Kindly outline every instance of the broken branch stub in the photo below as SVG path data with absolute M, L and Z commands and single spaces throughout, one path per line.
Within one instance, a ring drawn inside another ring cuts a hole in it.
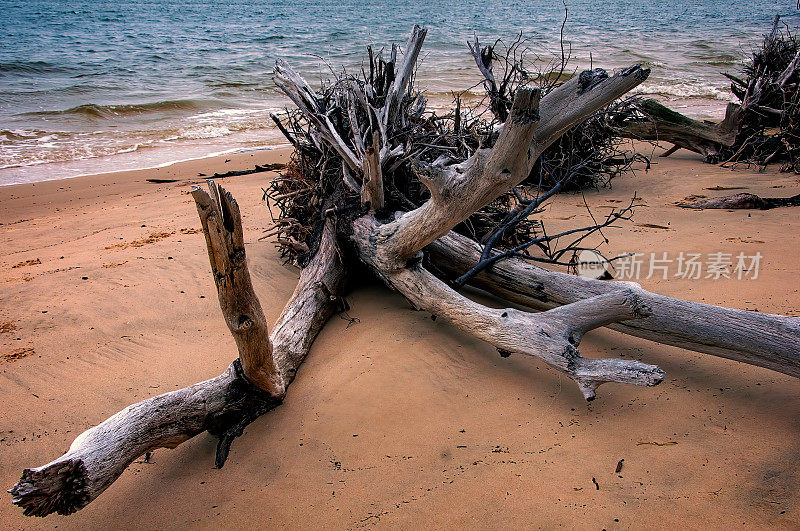
M 240 211 L 237 203 L 227 191 L 209 180 L 209 194 L 197 186 L 192 186 L 191 193 L 194 198 L 205 236 L 213 276 L 216 284 L 220 306 L 228 327 L 236 342 L 244 374 L 254 385 L 277 398 L 282 398 L 285 392 L 285 382 L 272 357 L 272 346 L 265 317 L 253 287 L 246 261 Z
M 371 210 L 381 210 L 384 206 L 384 187 L 380 157 L 380 150 L 377 130 L 373 131 L 371 144 L 364 149 L 363 174 L 363 179 L 361 191 L 361 197 L 362 203 L 369 203 Z

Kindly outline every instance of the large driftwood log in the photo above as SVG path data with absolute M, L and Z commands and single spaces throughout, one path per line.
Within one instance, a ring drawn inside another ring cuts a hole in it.
M 431 198 L 419 208 L 399 215 L 393 222 L 381 223 L 371 214 L 358 218 L 347 235 L 354 244 L 359 258 L 387 283 L 405 296 L 411 303 L 446 319 L 472 334 L 493 344 L 503 354 L 516 352 L 538 357 L 570 376 L 588 400 L 594 399 L 596 387 L 605 382 L 620 382 L 656 386 L 665 375 L 657 367 L 634 361 L 616 360 L 588 360 L 581 357 L 577 349 L 583 332 L 609 323 L 642 317 L 650 312 L 631 292 L 618 292 L 539 315 L 509 309 L 493 310 L 463 297 L 423 268 L 415 256 L 421 249 L 449 231 L 473 212 L 509 190 L 529 175 L 541 151 L 573 125 L 642 82 L 649 72 L 633 66 L 610 78 L 601 70 L 589 72 L 566 83 L 543 98 L 538 90 L 522 89 L 517 92 L 510 113 L 493 148 L 480 149 L 464 163 L 443 167 L 417 164 L 420 179 L 430 190 Z
M 633 66 L 609 79 L 602 71 L 585 72 L 540 99 L 537 91 L 524 89 L 517 92 L 510 114 L 493 148 L 479 149 L 468 161 L 450 166 L 417 164 L 420 180 L 430 189 L 431 197 L 422 207 L 397 215 L 393 221 L 379 223 L 372 214 L 355 222 L 357 229 L 347 235 L 354 241 L 361 259 L 390 285 L 402 293 L 416 306 L 431 311 L 492 342 L 483 334 L 480 324 L 485 312 L 438 285 L 420 265 L 418 251 L 427 245 L 436 268 L 459 277 L 481 260 L 480 246 L 473 241 L 449 231 L 467 216 L 516 184 L 527 175 L 541 151 L 569 127 L 634 87 L 646 78 L 648 72 Z M 471 282 L 501 297 L 539 309 L 546 309 L 624 290 L 634 293 L 650 310 L 647 317 L 623 322 L 623 317 L 608 321 L 609 326 L 634 335 L 769 368 L 792 375 L 800 375 L 800 357 L 797 346 L 800 335 L 800 320 L 784 316 L 759 314 L 674 299 L 649 293 L 633 283 L 595 281 L 543 270 L 518 258 L 496 264 L 479 275 Z M 716 141 L 730 142 L 730 137 L 716 131 Z M 528 143 L 527 158 L 520 157 L 519 147 Z M 587 397 L 595 395 L 587 392 L 580 379 L 576 379 Z M 669 120 L 680 122 L 679 118 L 670 115 Z
M 669 109 L 653 100 L 634 99 L 621 106 L 622 123 L 609 124 L 621 136 L 653 141 L 666 141 L 675 145 L 661 156 L 667 156 L 681 147 L 700 153 L 707 162 L 718 163 L 754 162 L 764 167 L 773 160 L 788 159 L 787 169 L 796 169 L 796 125 L 798 73 L 800 73 L 800 50 L 797 39 L 788 31 L 784 34 L 780 29 L 780 16 L 775 16 L 771 30 L 744 66 L 745 79 L 727 73 L 723 74 L 731 81 L 730 90 L 740 103 L 729 103 L 723 122 L 717 123 L 694 120 Z M 633 115 L 625 116 L 627 111 L 633 111 Z
M 326 225 L 317 254 L 303 271 L 295 291 L 278 320 L 271 336 L 267 336 L 266 322 L 253 289 L 247 267 L 238 205 L 231 195 L 211 182 L 211 195 L 196 187 L 192 191 L 201 218 L 223 314 L 237 342 L 240 357 L 218 377 L 134 404 L 78 436 L 64 455 L 41 467 L 25 470 L 20 480 L 10 491 L 13 503 L 23 508 L 25 515 L 45 516 L 51 513 L 70 514 L 86 506 L 114 482 L 135 459 L 157 448 L 172 448 L 206 430 L 219 437 L 215 465 L 220 467 L 224 464 L 232 441 L 256 418 L 282 403 L 286 387 L 292 380 L 317 334 L 336 308 L 336 298 L 342 287 L 344 272 L 331 224 Z
M 482 271 L 470 280 L 470 284 L 512 302 L 537 310 L 547 310 L 562 305 L 623 290 L 632 290 L 650 309 L 650 315 L 634 321 L 609 324 L 611 328 L 630 335 L 767 368 L 800 378 L 800 318 L 733 309 L 677 299 L 644 291 L 637 283 L 595 280 L 548 270 L 518 258 L 510 258 Z M 437 269 L 455 279 L 471 268 L 480 260 L 481 250 L 478 244 L 468 238 L 452 232 L 425 248 Z
M 654 142 L 667 142 L 676 146 L 668 151 L 662 156 L 667 156 L 677 149 L 682 148 L 701 154 L 706 162 L 719 163 L 723 148 L 733 146 L 741 118 L 740 106 L 732 103 L 728 105 L 724 120 L 718 124 L 695 120 L 672 110 L 652 99 L 645 99 L 632 103 L 644 117 L 626 120 L 621 124 L 610 124 L 618 136 Z

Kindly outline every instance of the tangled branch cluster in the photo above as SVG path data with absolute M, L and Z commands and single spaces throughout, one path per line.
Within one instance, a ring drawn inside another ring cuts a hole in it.
M 650 164 L 643 155 L 629 153 L 623 146 L 625 142 L 609 124 L 620 120 L 620 115 L 630 113 L 634 97 L 621 102 L 615 102 L 570 129 L 544 151 L 527 184 L 538 185 L 539 181 L 548 188 L 564 180 L 563 190 L 572 191 L 608 185 L 614 177 L 631 170 L 634 163 L 638 161 Z M 514 95 L 520 87 L 539 87 L 543 94 L 547 94 L 574 76 L 584 75 L 568 68 L 570 57 L 563 49 L 560 57 L 546 62 L 546 68 L 533 70 L 526 58 L 530 53 L 520 33 L 514 41 L 507 45 L 501 39 L 490 45 L 482 46 L 476 36 L 474 43 L 468 43 L 471 54 L 484 77 L 483 83 L 490 110 L 497 122 L 504 122 L 510 110 Z M 537 55 L 532 64 L 544 62 Z
M 752 163 L 763 167 L 771 162 L 784 161 L 782 171 L 800 172 L 800 42 L 787 26 L 780 27 L 780 19 L 776 16 L 771 31 L 743 68 L 744 79 L 730 74 L 725 74 L 731 81 L 731 90 L 740 102 L 739 130 L 734 144 L 727 159 L 726 163 Z
M 362 211 L 361 182 L 362 169 L 354 161 L 372 148 L 373 134 L 382 140 L 381 154 L 385 202 L 381 211 L 384 216 L 417 208 L 431 196 L 419 176 L 424 167 L 464 162 L 478 149 L 494 145 L 517 89 L 533 85 L 549 91 L 571 77 L 564 73 L 566 61 L 548 74 L 530 75 L 523 63 L 524 49 L 519 38 L 500 55 L 496 46 L 480 48 L 477 39 L 475 45 L 490 70 L 493 63 L 503 64 L 503 80 L 487 93 L 490 113 L 485 101 L 467 108 L 457 96 L 454 109 L 442 115 L 427 109 L 425 96 L 410 82 L 396 106 L 383 113 L 397 70 L 397 48 L 393 46 L 388 53 L 367 48 L 368 58 L 357 75 L 341 70 L 318 90 L 288 95 L 305 110 L 287 110 L 281 118 L 272 116 L 281 131 L 296 148 L 287 169 L 264 190 L 264 198 L 279 211 L 272 214 L 275 225 L 265 236 L 276 236 L 284 259 L 302 266 L 313 256 L 324 221 L 331 216 L 352 215 Z M 605 110 L 571 130 L 547 150 L 524 183 L 473 214 L 454 229 L 491 249 L 515 249 L 515 253 L 529 256 L 528 247 L 542 248 L 545 256 L 531 258 L 558 264 L 565 250 L 552 245 L 537 220 L 532 218 L 543 199 L 558 191 L 596 186 L 629 169 L 634 159 L 624 153 L 604 123 Z M 629 209 L 613 220 L 628 217 Z

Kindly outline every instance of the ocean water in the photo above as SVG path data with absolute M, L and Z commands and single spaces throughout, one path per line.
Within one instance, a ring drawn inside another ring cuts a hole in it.
M 70 177 L 85 173 L 161 165 L 177 160 L 239 150 L 260 149 L 283 142 L 268 116 L 288 104 L 272 83 L 273 64 L 278 56 L 287 60 L 314 85 L 332 69 L 360 67 L 366 45 L 378 47 L 394 42 L 404 44 L 410 27 L 417 22 L 429 29 L 417 79 L 434 107 L 447 107 L 454 91 L 467 90 L 481 80 L 464 45 L 475 33 L 485 42 L 500 38 L 510 42 L 519 32 L 526 38 L 533 64 L 545 65 L 560 53 L 559 34 L 565 8 L 554 0 L 482 0 L 398 1 L 358 0 L 156 0 L 144 1 L 68 0 L 0 0 L 0 185 Z M 597 66 L 612 70 L 642 61 L 654 70 L 641 90 L 658 94 L 678 109 L 698 116 L 719 117 L 730 96 L 722 71 L 737 72 L 741 60 L 758 44 L 777 13 L 794 29 L 800 19 L 793 0 L 608 0 L 566 0 L 569 13 L 564 33 L 574 68 Z

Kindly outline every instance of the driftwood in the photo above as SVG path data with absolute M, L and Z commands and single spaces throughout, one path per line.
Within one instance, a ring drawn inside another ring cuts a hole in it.
M 45 516 L 51 513 L 70 514 L 84 507 L 104 491 L 136 458 L 157 448 L 173 448 L 204 430 L 219 437 L 215 465 L 222 468 L 234 438 L 240 435 L 249 423 L 281 403 L 288 386 L 317 334 L 336 308 L 336 295 L 341 290 L 344 272 L 331 227 L 324 232 L 316 256 L 303 271 L 295 291 L 269 337 L 264 316 L 251 285 L 243 244 L 241 219 L 236 201 L 211 181 L 209 194 L 195 186 L 192 191 L 201 219 L 223 314 L 239 346 L 239 359 L 218 377 L 134 404 L 78 436 L 66 454 L 46 465 L 24 471 L 21 479 L 10 491 L 13 503 L 23 508 L 25 515 Z
M 800 334 L 800 318 L 733 309 L 676 299 L 644 291 L 638 284 L 630 282 L 594 280 L 545 269 L 520 258 L 511 258 L 477 274 L 469 283 L 504 299 L 537 310 L 544 310 L 625 289 L 632 290 L 650 310 L 650 315 L 640 319 L 607 325 L 611 328 L 630 335 L 767 368 L 800 378 L 800 350 L 796 344 Z M 431 261 L 445 278 L 454 278 L 464 273 L 480 259 L 480 248 L 474 241 L 452 232 L 427 247 Z
M 765 210 L 783 206 L 800 206 L 800 194 L 786 198 L 762 198 L 756 195 L 748 193 L 738 193 L 732 195 L 713 198 L 700 198 L 696 196 L 677 203 L 677 205 L 684 208 L 705 209 L 756 209 Z
M 743 66 L 743 75 L 724 74 L 731 82 L 730 91 L 739 102 L 729 104 L 723 121 L 718 124 L 694 120 L 651 100 L 632 98 L 624 105 L 620 114 L 610 121 L 609 127 L 621 136 L 657 142 L 663 141 L 674 144 L 663 156 L 668 156 L 677 149 L 684 148 L 701 154 L 706 162 L 732 164 L 740 163 L 753 164 L 763 167 L 772 162 L 783 161 L 782 170 L 800 172 L 800 55 L 800 42 L 792 31 L 781 29 L 780 16 L 775 16 L 770 32 L 764 36 L 762 44 Z
M 285 164 L 279 163 L 271 163 L 273 164 L 259 165 L 255 165 L 254 169 L 250 170 L 233 170 L 222 173 L 214 173 L 211 179 L 217 179 L 238 176 L 247 175 L 256 173 L 280 170 L 285 167 Z
M 538 163 L 539 171 L 533 172 L 529 182 L 535 186 L 540 180 L 542 185 L 553 186 L 560 182 L 560 189 L 567 191 L 585 189 L 607 184 L 616 176 L 631 170 L 633 163 L 641 161 L 649 165 L 649 160 L 641 154 L 631 155 L 620 135 L 611 124 L 631 116 L 631 107 L 626 103 L 614 102 L 590 115 L 566 131 L 540 154 Z M 539 88 L 545 96 L 558 87 L 573 74 L 567 71 L 569 59 L 563 49 L 563 28 L 562 24 L 562 55 L 550 63 L 551 71 L 539 71 L 527 64 L 525 58 L 529 51 L 520 35 L 508 45 L 499 40 L 490 45 L 482 45 L 477 36 L 467 45 L 477 67 L 484 79 L 483 84 L 488 102 L 488 109 L 499 123 L 505 122 L 510 113 L 514 94 L 522 88 Z M 579 85 L 586 91 L 597 80 L 599 71 L 583 71 L 577 75 Z
M 676 149 L 683 148 L 701 154 L 706 162 L 713 163 L 720 162 L 726 150 L 734 145 L 739 128 L 742 112 L 740 106 L 733 104 L 728 105 L 725 119 L 719 124 L 698 121 L 672 110 L 652 99 L 633 98 L 627 102 L 625 111 L 630 114 L 623 117 L 617 117 L 619 124 L 609 124 L 614 132 L 622 137 L 655 142 L 669 142 L 675 146 L 661 156 L 670 156 Z
M 296 291 L 270 334 L 248 274 L 238 205 L 228 193 L 212 184 L 209 195 L 197 187 L 192 190 L 201 220 L 223 315 L 237 343 L 239 358 L 219 377 L 135 404 L 79 436 L 65 455 L 42 467 L 25 470 L 19 483 L 11 489 L 13 500 L 27 515 L 68 514 L 85 506 L 110 485 L 136 457 L 157 447 L 172 447 L 205 430 L 219 436 L 216 465 L 222 467 L 232 442 L 248 423 L 280 403 L 319 330 L 339 305 L 346 276 L 362 274 L 364 266 L 418 308 L 424 309 L 496 347 L 501 357 L 516 354 L 537 357 L 572 379 L 587 400 L 594 400 L 599 385 L 610 382 L 655 386 L 666 376 L 659 367 L 635 360 L 582 358 L 578 349 L 584 333 L 605 325 L 623 332 L 800 376 L 800 319 L 754 313 L 677 300 L 646 292 L 635 283 L 595 281 L 542 269 L 515 254 L 493 259 L 503 251 L 505 233 L 514 233 L 552 191 L 525 200 L 518 187 L 533 173 L 541 154 L 566 131 L 640 84 L 649 72 L 636 65 L 611 76 L 600 69 L 584 72 L 544 94 L 534 87 L 517 88 L 504 123 L 487 126 L 456 111 L 452 128 L 424 114 L 424 98 L 413 89 L 413 72 L 427 32 L 415 26 L 400 60 L 395 46 L 387 59 L 370 51 L 370 69 L 359 78 L 344 77 L 317 92 L 284 61 L 275 66 L 276 83 L 299 108 L 283 129 L 299 152 L 279 188 L 271 187 L 269 193 L 281 197 L 279 222 L 292 229 L 305 249 L 289 256 L 304 266 Z M 507 300 L 545 312 L 486 307 L 461 294 L 449 280 L 463 275 L 485 260 L 494 260 L 463 280 Z M 469 236 L 480 223 L 489 228 L 486 248 Z M 575 228 L 571 233 L 590 233 L 591 228 Z

